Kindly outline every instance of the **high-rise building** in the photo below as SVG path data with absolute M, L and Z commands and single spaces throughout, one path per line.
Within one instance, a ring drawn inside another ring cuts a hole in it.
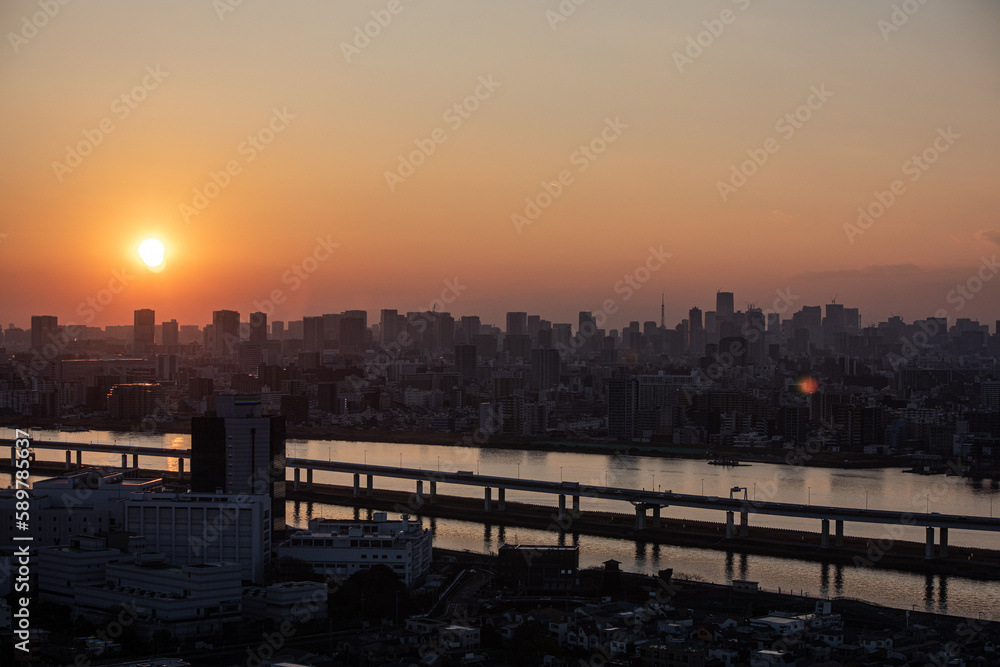
M 462 384 L 470 384 L 476 379 L 477 353 L 475 345 L 455 345 L 455 359 L 456 371 Z
M 588 311 L 580 311 L 578 318 L 578 328 L 577 335 L 578 341 L 576 345 L 578 351 L 584 353 L 599 352 L 601 348 L 601 337 L 598 332 L 596 321 L 592 313 Z
M 168 322 L 161 323 L 161 333 L 162 343 L 168 352 L 176 352 L 179 345 L 179 325 L 176 319 L 173 319 Z
M 134 311 L 134 320 L 133 333 L 134 349 L 138 352 L 144 352 L 150 350 L 154 346 L 155 328 L 155 312 L 151 309 L 138 309 Z
M 250 328 L 249 343 L 256 345 L 263 349 L 267 348 L 267 314 L 263 312 L 255 312 L 251 313 L 249 322 Z
M 318 316 L 312 317 L 308 316 L 303 318 L 303 349 L 307 351 L 318 352 L 322 352 L 325 347 L 325 337 L 324 316 Z
M 58 318 L 55 316 L 31 316 L 31 348 L 47 357 L 43 351 L 45 345 L 56 342 L 54 339 L 58 331 Z
M 364 350 L 366 342 L 367 320 L 367 313 L 363 311 L 347 311 L 340 316 L 338 339 L 341 352 L 359 353 Z
M 558 385 L 560 376 L 560 355 L 557 349 L 532 349 L 531 354 L 531 388 L 535 391 L 545 391 Z
M 271 324 L 271 338 L 274 340 L 283 340 L 285 336 L 285 321 L 273 321 Z
M 192 418 L 191 453 L 191 491 L 198 493 L 213 493 L 219 488 L 225 493 L 267 493 L 271 500 L 270 518 L 272 530 L 283 530 L 285 526 L 285 420 L 284 416 L 268 417 L 262 416 L 260 396 L 225 395 L 216 397 L 216 415 Z
M 397 342 L 396 339 L 399 333 L 397 328 L 398 316 L 397 310 L 393 309 L 382 309 L 380 319 L 380 324 L 381 344 L 388 345 L 393 342 Z
M 213 352 L 216 357 L 232 357 L 236 355 L 240 338 L 239 334 L 240 324 L 240 316 L 237 311 L 227 310 L 213 311 L 214 344 Z
M 506 316 L 506 330 L 505 332 L 508 336 L 513 335 L 523 335 L 527 334 L 527 312 L 508 312 Z
M 631 378 L 609 380 L 607 417 L 608 421 L 608 434 L 611 438 L 631 440 L 635 435 L 635 421 L 638 396 L 638 382 Z
M 692 353 L 699 356 L 704 353 L 705 345 L 705 333 L 702 316 L 702 311 L 696 307 L 692 307 L 689 312 L 689 332 L 689 348 Z
M 734 294 L 731 292 L 717 292 L 716 299 L 716 320 L 731 319 L 735 311 L 734 304 Z

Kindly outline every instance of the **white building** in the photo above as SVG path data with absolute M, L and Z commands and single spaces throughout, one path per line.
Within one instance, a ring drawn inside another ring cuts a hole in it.
M 221 632 L 224 623 L 241 621 L 242 566 L 236 563 L 192 564 L 179 567 L 168 565 L 159 554 L 137 555 L 135 563 L 113 563 L 106 566 L 105 584 L 97 586 L 81 586 L 76 589 L 75 606 L 78 612 L 94 622 L 101 622 L 108 618 L 126 614 L 135 617 L 135 627 L 147 637 L 160 629 L 168 630 L 178 639 L 201 637 Z
M 243 589 L 243 619 L 271 619 L 277 624 L 287 621 L 295 623 L 301 623 L 311 620 L 321 620 L 327 618 L 327 600 L 328 590 L 325 582 L 302 581 L 277 583 L 266 587 L 247 587 Z
M 292 557 L 309 564 L 317 573 L 334 576 L 345 577 L 378 564 L 386 565 L 399 576 L 408 587 L 420 583 L 429 569 L 432 555 L 432 537 L 430 531 L 422 528 L 419 522 L 410 522 L 408 515 L 401 515 L 400 521 L 389 521 L 385 512 L 376 512 L 372 521 L 314 519 L 309 522 L 309 530 L 296 533 L 278 548 L 280 558 Z
M 250 495 L 195 493 L 136 493 L 124 503 L 124 526 L 126 530 L 144 536 L 148 550 L 161 553 L 174 565 L 227 562 L 240 563 L 243 580 L 255 583 L 261 583 L 272 554 L 271 536 L 270 497 L 262 494 Z
M 141 551 L 142 538 L 120 533 L 110 537 L 106 535 L 77 535 L 71 537 L 69 545 L 39 548 L 37 556 L 37 567 L 39 599 L 72 606 L 76 589 L 81 586 L 100 585 L 105 581 L 107 564 L 119 562 L 130 562 L 135 559 L 133 553 Z
M 35 547 L 68 545 L 72 535 L 99 533 L 121 528 L 121 501 L 137 491 L 153 491 L 162 489 L 162 479 L 136 478 L 133 472 L 120 472 L 109 473 L 93 468 L 73 471 L 56 478 L 34 481 L 32 491 L 30 532 Z M 14 490 L 8 489 L 0 492 L 0 544 L 13 544 L 12 536 L 24 534 L 15 530 L 15 515 L 16 499 Z

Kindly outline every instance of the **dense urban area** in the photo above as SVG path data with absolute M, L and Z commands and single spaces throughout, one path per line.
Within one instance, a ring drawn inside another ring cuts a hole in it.
M 28 330 L 11 325 L 3 331 L 0 377 L 0 416 L 11 429 L 11 487 L 0 493 L 4 510 L 0 628 L 7 638 L 2 659 L 51 664 L 248 665 L 751 665 L 997 665 L 1000 631 L 988 614 L 966 619 L 769 590 L 746 578 L 714 583 L 676 577 L 669 568 L 652 577 L 624 571 L 613 558 L 599 567 L 581 568 L 578 546 L 503 543 L 494 555 L 441 549 L 415 506 L 388 513 L 366 504 L 355 473 L 354 519 L 311 518 L 304 529 L 288 526 L 285 440 L 294 437 L 548 449 L 592 448 L 649 455 L 712 458 L 723 465 L 745 460 L 775 460 L 807 447 L 811 464 L 850 467 L 897 465 L 924 472 L 997 480 L 1000 461 L 1000 334 L 971 319 L 948 320 L 946 313 L 908 324 L 898 317 L 863 325 L 858 310 L 839 304 L 797 307 L 795 295 L 780 292 L 771 309 L 735 310 L 733 293 L 719 292 L 714 311 L 695 309 L 669 329 L 664 318 L 606 330 L 614 302 L 599 312 L 581 312 L 576 327 L 510 311 L 504 329 L 437 309 L 403 314 L 384 309 L 375 324 L 360 310 L 278 322 L 263 312 L 216 311 L 205 326 L 156 321 L 154 310 L 135 310 L 133 325 L 98 328 L 35 315 Z M 83 432 L 90 428 L 144 433 L 191 432 L 190 472 L 167 476 L 133 466 L 103 467 L 44 464 L 31 447 L 33 428 Z M 29 504 L 15 487 L 18 469 L 34 466 Z

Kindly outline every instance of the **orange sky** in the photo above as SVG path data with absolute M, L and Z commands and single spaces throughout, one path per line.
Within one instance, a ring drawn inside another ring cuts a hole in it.
M 555 321 L 575 321 L 578 310 L 598 310 L 609 297 L 619 308 L 608 327 L 659 317 L 660 290 L 666 291 L 668 323 L 674 324 L 694 305 L 711 310 L 716 289 L 735 291 L 737 306 L 772 304 L 777 289 L 790 288 L 803 305 L 837 302 L 860 306 L 866 322 L 898 313 L 911 320 L 945 308 L 950 317 L 1000 318 L 1000 276 L 959 305 L 947 296 L 1000 250 L 1000 131 L 1000 5 L 989 0 L 929 2 L 893 26 L 893 2 L 855 0 L 820 3 L 757 0 L 586 2 L 563 18 L 556 0 L 469 2 L 244 2 L 224 13 L 227 2 L 177 2 L 110 1 L 66 4 L 48 18 L 34 2 L 1 5 L 0 104 L 0 321 L 26 326 L 32 313 L 84 324 L 79 305 L 101 294 L 117 270 L 133 276 L 90 324 L 131 323 L 134 308 L 154 307 L 158 319 L 204 324 L 216 308 L 247 312 L 277 289 L 284 298 L 273 320 L 356 308 L 413 310 L 426 305 L 455 277 L 467 287 L 449 310 L 500 323 L 507 310 L 526 310 Z M 626 300 L 614 286 L 661 246 L 673 256 Z M 151 234 L 168 244 L 168 264 L 157 274 L 139 266 L 134 247 Z M 900 196 L 866 231 L 851 235 L 848 226 L 898 179 Z M 528 225 L 511 220 L 563 173 L 569 176 L 558 197 Z M 282 277 L 317 249 L 317 237 L 339 246 L 299 285 Z M 753 154 L 763 164 L 723 201 L 719 183 Z M 405 179 L 386 178 L 418 143 L 435 148 Z M 225 186 L 194 216 L 195 193 L 228 167 Z M 907 161 L 925 151 L 936 160 L 924 171 Z M 592 142 L 605 151 L 589 160 L 579 149 Z M 350 46 L 366 25 L 375 36 Z M 76 162 L 67 147 L 90 153 Z

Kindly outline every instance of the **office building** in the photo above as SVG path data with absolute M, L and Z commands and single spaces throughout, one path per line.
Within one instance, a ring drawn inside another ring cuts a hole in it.
M 380 319 L 380 331 L 381 343 L 386 346 L 391 343 L 395 342 L 400 332 L 397 327 L 398 321 L 398 312 L 394 309 L 382 309 Z
M 180 342 L 179 329 L 179 325 L 176 319 L 173 319 L 168 322 L 161 323 L 161 338 L 163 346 L 168 353 L 174 353 L 178 352 Z
M 151 309 L 136 309 L 134 313 L 133 338 L 134 346 L 134 350 L 139 353 L 147 352 L 152 349 L 155 341 L 155 311 Z
M 237 311 L 227 310 L 213 311 L 213 320 L 212 324 L 214 333 L 213 350 L 214 355 L 218 357 L 234 357 L 237 352 L 238 345 L 240 341 L 240 316 Z
M 192 418 L 191 490 L 198 493 L 214 493 L 217 489 L 229 494 L 266 493 L 271 499 L 271 525 L 273 530 L 283 530 L 285 526 L 285 418 L 281 416 L 270 417 L 262 416 L 260 396 L 223 395 L 216 397 L 216 415 Z
M 250 344 L 258 346 L 261 350 L 266 349 L 268 337 L 268 325 L 267 314 L 263 312 L 254 312 L 250 314 L 249 327 L 249 334 L 248 341 Z
M 561 368 L 560 353 L 555 349 L 533 349 L 531 353 L 531 387 L 533 391 L 545 391 L 558 386 Z
M 271 523 L 271 502 L 266 494 L 168 493 L 156 493 L 135 493 L 124 501 L 122 527 L 131 533 L 143 536 L 146 550 L 160 553 L 173 565 L 231 562 L 240 564 L 242 580 L 261 584 L 272 558 Z
M 506 329 L 505 333 L 509 336 L 514 335 L 527 335 L 527 312 L 508 312 L 506 316 Z
M 721 292 L 716 293 L 716 307 L 715 309 L 717 321 L 724 320 L 730 320 L 733 316 L 735 311 L 734 304 L 734 294 L 731 292 Z
M 303 350 L 313 352 L 322 352 L 325 348 L 325 333 L 324 316 L 308 316 L 303 318 L 302 322 L 303 328 Z
M 408 515 L 402 515 L 398 521 L 389 521 L 385 512 L 375 512 L 371 521 L 316 519 L 309 520 L 309 530 L 296 533 L 278 548 L 280 558 L 296 558 L 311 566 L 316 573 L 331 576 L 346 577 L 376 565 L 386 565 L 409 587 L 421 583 L 429 570 L 432 554 L 432 537 L 430 531 L 422 528 L 419 522 L 410 521 Z
M 194 639 L 221 633 L 225 625 L 241 621 L 242 582 L 240 565 L 235 563 L 218 563 L 177 566 L 167 563 L 160 554 L 139 554 L 133 563 L 109 563 L 105 568 L 105 580 L 102 585 L 80 586 L 75 590 L 75 610 L 91 622 L 104 623 L 118 618 L 122 611 L 134 610 L 135 617 L 130 626 L 148 640 L 156 630 L 165 629 L 177 640 Z

